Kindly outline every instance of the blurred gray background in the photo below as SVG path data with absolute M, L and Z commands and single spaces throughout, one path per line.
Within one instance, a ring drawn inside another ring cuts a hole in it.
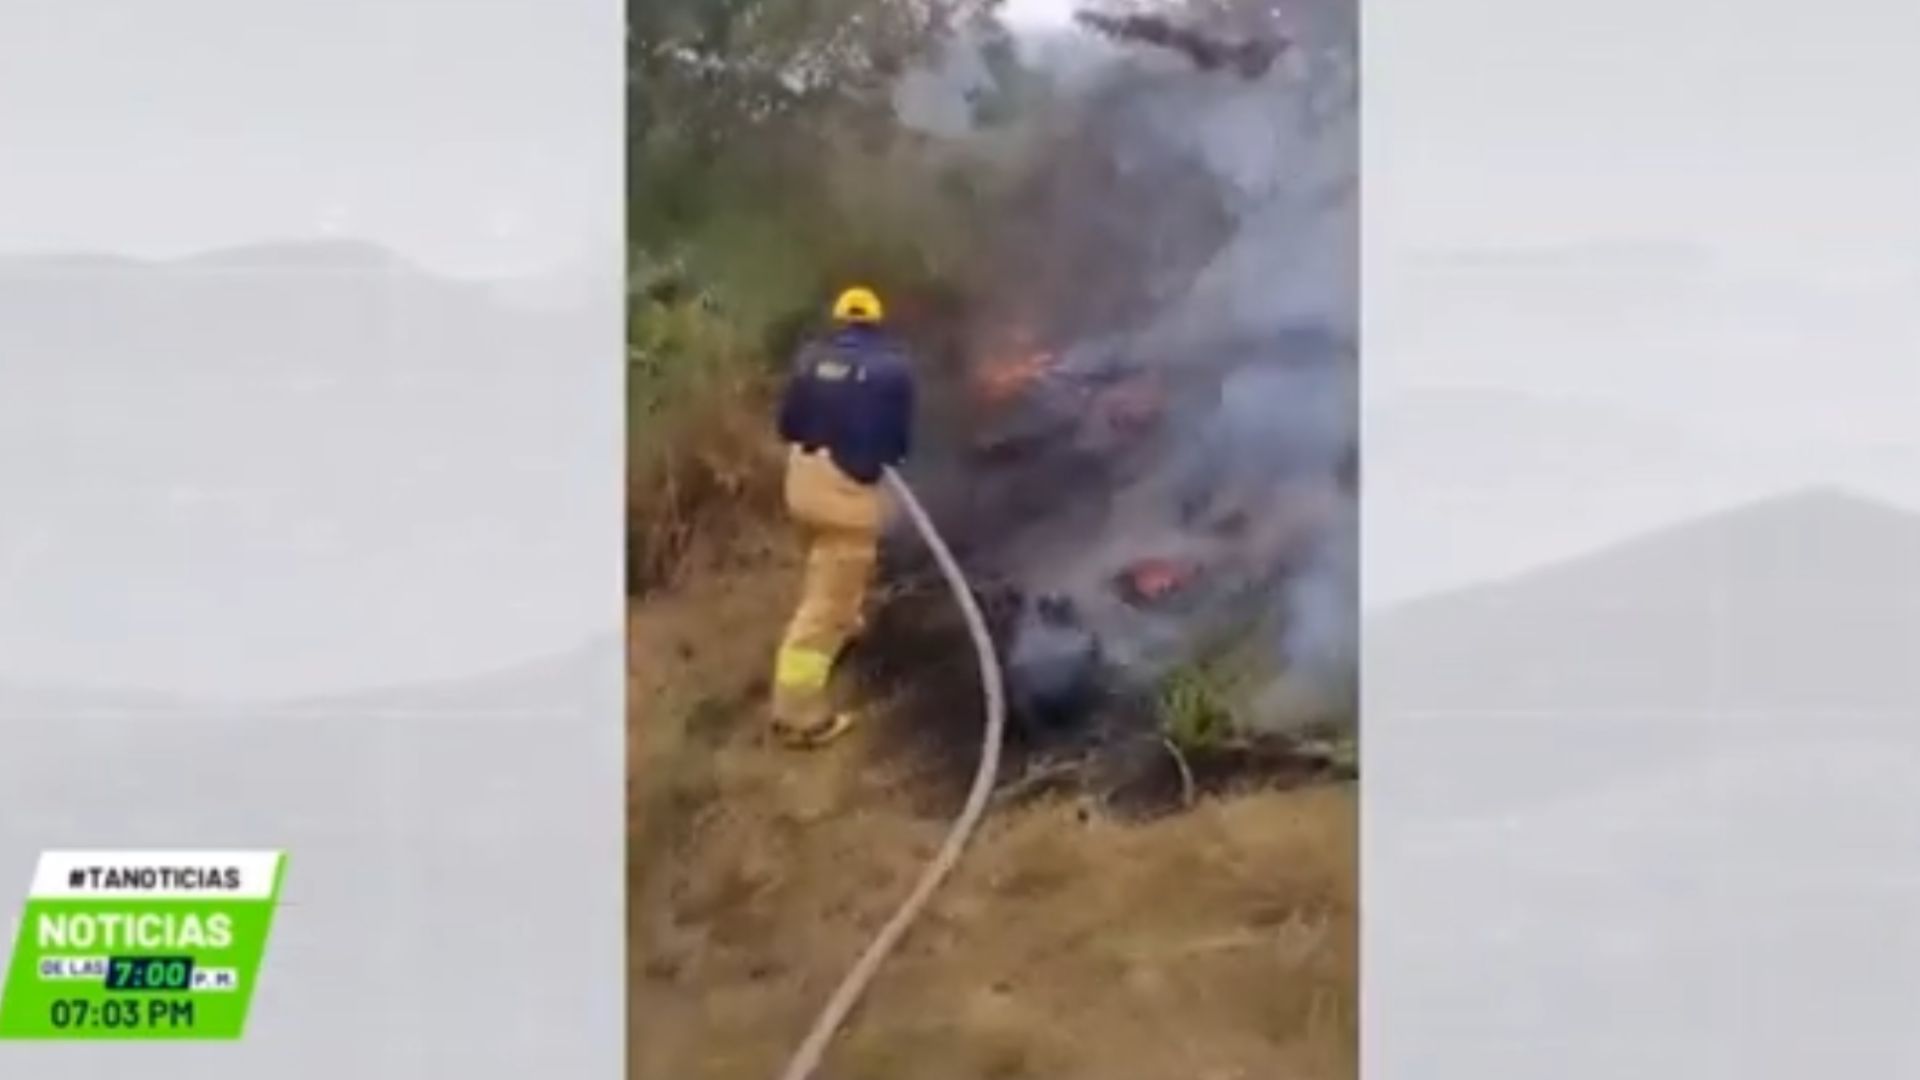
M 1460 5 L 1370 5 L 1366 18 L 1365 645 L 1364 1025 L 1369 1076 L 1399 1080 L 1742 1078 L 1920 1075 L 1920 1040 L 1910 1022 L 1920 991 L 1920 678 L 1920 362 L 1920 210 L 1911 46 L 1920 38 L 1920 9 L 1878 1 L 1764 6 L 1642 0 L 1583 7 L 1475 0 Z
M 266 847 L 290 852 L 285 894 L 244 1042 L 236 1046 L 0 1046 L 0 1075 L 112 1076 L 134 1063 L 158 1076 L 618 1076 L 624 1043 L 623 483 L 623 7 L 609 0 L 182 0 L 176 3 L 16 1 L 0 6 L 0 658 L 0 876 L 23 897 L 37 851 L 51 847 Z

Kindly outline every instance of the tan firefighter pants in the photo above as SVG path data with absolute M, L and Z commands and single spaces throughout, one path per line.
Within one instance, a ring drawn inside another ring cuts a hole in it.
M 827 691 L 832 669 L 841 652 L 862 629 L 866 599 L 875 566 L 883 509 L 878 489 L 846 477 L 824 451 L 809 454 L 792 447 L 789 454 L 784 492 L 789 513 L 806 534 L 807 554 L 799 601 L 787 625 L 775 663 L 772 698 L 773 722 L 787 731 L 804 731 L 825 723 L 832 714 Z

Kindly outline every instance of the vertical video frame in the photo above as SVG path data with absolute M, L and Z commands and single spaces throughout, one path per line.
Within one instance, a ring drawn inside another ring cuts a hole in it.
M 630 1075 L 647 1080 L 887 1077 L 891 1080 L 1343 1078 L 1358 1076 L 1358 17 L 1356 0 L 828 0 L 629 0 Z

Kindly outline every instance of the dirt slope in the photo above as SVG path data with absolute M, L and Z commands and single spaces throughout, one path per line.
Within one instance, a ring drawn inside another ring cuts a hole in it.
M 1191 813 L 1143 826 L 1119 825 L 1061 803 L 995 813 L 945 890 L 888 966 L 829 1059 L 821 1080 L 1234 1080 L 1343 1080 L 1357 1075 L 1356 798 L 1352 788 L 1329 786 L 1204 803 Z M 631 1075 L 638 1080 L 771 1080 L 851 961 L 894 909 L 943 836 L 948 820 L 920 811 L 904 790 L 910 768 L 857 737 L 823 755 L 795 756 L 761 744 L 758 711 L 768 658 L 795 581 L 794 553 L 772 540 L 756 553 L 752 572 L 696 572 L 682 588 L 639 605 L 632 617 Z

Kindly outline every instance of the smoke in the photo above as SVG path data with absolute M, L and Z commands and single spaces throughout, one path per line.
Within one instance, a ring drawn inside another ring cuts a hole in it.
M 1308 0 L 1282 10 L 1251 4 L 1190 5 L 1106 20 L 1112 40 L 1063 51 L 1072 71 L 1024 120 L 1032 173 L 1000 222 L 1001 266 L 1008 280 L 974 342 L 977 364 L 1007 363 L 1007 351 L 1049 358 L 1012 404 L 966 410 L 948 437 L 960 445 L 941 478 L 950 518 L 963 523 L 971 562 L 1030 596 L 1063 598 L 1049 617 L 1026 617 L 1009 651 L 1016 694 L 1072 682 L 1062 658 L 1089 654 L 1059 615 L 1066 609 L 1121 678 L 1147 682 L 1234 632 L 1266 635 L 1274 647 L 1244 714 L 1252 724 L 1280 728 L 1351 702 L 1357 649 L 1357 346 L 1358 284 L 1356 14 L 1353 0 Z M 1169 560 L 1192 571 L 1168 599 L 1128 597 L 1114 582 L 1142 559 Z M 1135 423 L 1114 405 L 1144 400 L 1151 422 Z

